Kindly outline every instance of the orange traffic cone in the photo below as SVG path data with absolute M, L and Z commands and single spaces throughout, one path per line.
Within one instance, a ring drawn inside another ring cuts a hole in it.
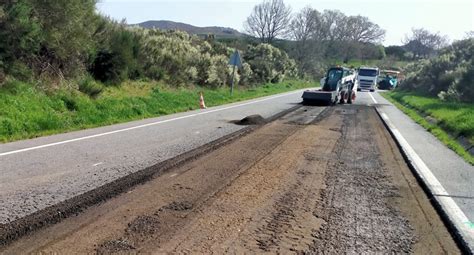
M 200 108 L 202 109 L 206 109 L 207 107 L 205 105 L 203 94 L 204 93 L 200 92 Z

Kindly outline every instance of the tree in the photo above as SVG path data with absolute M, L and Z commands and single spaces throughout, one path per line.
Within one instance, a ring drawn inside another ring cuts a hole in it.
M 345 33 L 347 33 L 347 37 L 352 41 L 366 43 L 380 43 L 384 39 L 385 35 L 385 30 L 381 29 L 378 25 L 372 22 L 366 17 L 358 15 L 359 16 L 350 16 L 345 19 Z
M 318 38 L 325 41 L 332 42 L 336 40 L 341 40 L 342 38 L 341 33 L 341 29 L 345 15 L 341 12 L 337 10 L 324 10 L 322 17 L 322 23 L 320 29 L 314 33 L 319 35 Z
M 405 49 L 403 46 L 399 46 L 393 45 L 394 46 L 389 46 L 385 47 L 385 52 L 387 56 L 390 56 L 399 60 L 403 60 L 405 57 L 406 50 Z
M 299 70 L 302 75 L 309 73 L 315 74 L 319 72 L 317 69 L 317 64 L 320 60 L 321 44 L 317 41 L 321 27 L 322 23 L 321 18 L 321 14 L 316 10 L 309 7 L 304 7 L 299 13 L 295 14 L 291 23 L 289 37 L 295 41 L 295 47 L 290 47 L 288 50 L 299 64 Z
M 42 29 L 42 35 L 44 39 L 41 44 L 40 49 L 36 63 L 40 72 L 46 72 L 52 75 L 60 75 L 73 76 L 79 71 L 85 69 L 84 63 L 95 46 L 95 42 L 93 36 L 99 17 L 95 11 L 96 0 L 28 0 L 33 7 L 33 11 L 34 15 Z
M 42 36 L 41 29 L 35 17 L 33 17 L 33 9 L 31 4 L 26 0 L 20 0 L 18 1 L 1 1 L 0 10 L 0 69 L 4 68 L 6 72 L 16 75 L 19 78 L 24 78 L 22 73 L 17 73 L 18 69 L 25 69 L 18 66 L 21 65 L 21 61 L 25 63 L 31 63 L 32 59 L 38 52 L 41 43 L 43 39 Z
M 346 62 L 351 58 L 367 55 L 366 52 L 373 56 L 373 52 L 378 51 L 375 45 L 381 42 L 385 35 L 385 31 L 376 24 L 370 21 L 367 17 L 360 16 L 348 16 L 337 10 L 325 10 L 322 15 L 321 24 L 318 29 L 321 31 L 316 31 L 314 34 L 323 39 L 323 43 L 327 46 L 325 52 L 326 57 L 337 58 L 342 57 Z
M 142 71 L 138 61 L 140 49 L 141 38 L 139 34 L 132 31 L 129 31 L 124 23 L 121 24 L 111 23 L 105 34 L 105 38 L 94 59 L 92 64 L 89 68 L 89 71 L 95 79 L 105 82 L 113 82 L 117 84 L 129 78 L 135 79 L 141 76 Z
M 439 32 L 435 33 L 432 33 L 427 30 L 423 28 L 418 29 L 414 28 L 412 30 L 412 35 L 406 35 L 403 42 L 405 45 L 405 49 L 413 53 L 414 58 L 424 57 L 425 58 L 429 56 L 434 54 L 435 52 L 448 45 L 449 41 L 447 37 L 439 34 Z
M 313 38 L 314 34 L 316 31 L 318 26 L 321 22 L 321 16 L 319 12 L 315 10 L 310 7 L 305 7 L 298 13 L 294 16 L 291 22 L 290 27 L 290 37 L 297 41 L 307 41 Z
M 469 31 L 465 33 L 465 35 L 464 39 L 470 39 L 474 38 L 474 30 L 470 31 Z
M 259 4 L 254 7 L 253 11 L 244 24 L 245 28 L 247 32 L 260 38 L 261 42 L 266 43 L 272 43 L 276 37 L 285 35 L 287 29 L 291 19 L 291 8 L 284 4 L 283 0 L 265 0 Z

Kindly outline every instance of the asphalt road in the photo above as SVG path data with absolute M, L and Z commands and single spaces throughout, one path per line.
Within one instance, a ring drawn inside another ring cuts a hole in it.
M 379 94 L 374 94 L 374 97 L 389 116 L 394 124 L 417 153 L 456 202 L 460 206 L 471 221 L 474 222 L 474 167 L 469 164 L 451 150 L 445 146 L 435 137 L 413 121 L 407 116 L 400 111 Z
M 427 168 L 428 175 L 431 175 L 428 186 L 431 186 L 432 192 L 438 201 L 444 201 L 444 210 L 450 211 L 449 216 L 456 226 L 456 228 L 461 230 L 461 234 L 470 248 L 472 253 L 474 250 L 474 166 L 470 165 L 454 152 L 448 148 L 443 144 L 434 136 L 412 120 L 378 93 L 374 93 L 372 101 L 377 101 L 378 108 L 386 114 L 391 121 L 393 125 L 399 132 L 422 162 Z
M 301 91 L 290 93 L 207 109 L 99 128 L 4 144 L 0 144 L 0 223 L 6 223 L 96 188 L 117 179 L 181 154 L 243 128 L 230 122 L 256 113 L 268 118 L 301 102 Z M 473 168 L 444 146 L 431 135 L 400 112 L 377 93 L 359 92 L 356 104 L 369 105 L 376 105 L 384 110 L 419 156 L 424 161 L 452 198 L 470 220 L 467 224 L 472 224 L 474 217 L 473 188 L 474 173 Z
M 0 144 L 0 223 L 7 223 L 98 187 L 114 180 L 181 154 L 243 128 L 230 122 L 254 114 L 259 114 L 266 118 L 294 106 L 301 101 L 302 91 L 288 93 L 202 110 L 194 111 L 99 128 L 4 144 Z
M 460 254 L 459 250 L 422 189 L 412 175 L 390 135 L 373 107 L 358 105 L 338 105 L 333 107 L 303 106 L 204 155 L 174 168 L 109 200 L 86 209 L 81 213 L 27 235 L 8 246 L 0 248 L 0 254 L 71 254 L 126 254 L 130 253 L 155 254 L 259 254 L 263 253 L 286 254 L 399 254 Z

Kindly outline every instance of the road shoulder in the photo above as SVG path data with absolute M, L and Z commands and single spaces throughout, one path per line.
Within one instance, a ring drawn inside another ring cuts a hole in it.
M 472 182 L 474 175 L 474 169 L 461 158 L 445 146 L 420 126 L 406 116 L 388 101 L 379 95 L 376 95 L 373 99 L 378 113 L 400 148 L 409 165 L 417 177 L 425 187 L 434 204 L 441 210 L 442 214 L 456 236 L 458 241 L 466 250 L 466 252 L 473 253 L 474 249 L 474 229 L 472 223 L 473 210 L 472 200 L 473 194 L 472 187 Z M 466 202 L 456 198 L 458 196 L 450 194 L 463 194 Z

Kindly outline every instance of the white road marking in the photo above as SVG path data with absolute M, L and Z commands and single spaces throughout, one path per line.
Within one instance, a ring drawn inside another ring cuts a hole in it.
M 415 169 L 425 184 L 430 188 L 431 192 L 435 195 L 445 211 L 445 212 L 458 229 L 463 233 L 465 233 L 470 240 L 471 243 L 468 245 L 473 245 L 474 239 L 474 228 L 472 228 L 472 223 L 456 203 L 424 162 L 409 144 L 388 117 L 381 109 L 377 108 L 381 116 L 400 144 L 400 145 L 405 152 L 412 164 L 415 165 Z M 370 94 L 369 94 L 374 102 L 377 103 L 374 97 Z
M 371 92 L 368 92 L 369 95 L 372 99 L 375 104 L 378 104 L 377 100 L 375 99 Z
M 100 162 L 92 165 L 95 167 L 103 164 L 103 162 Z
M 55 146 L 75 142 L 104 136 L 133 130 L 151 126 L 179 120 L 207 114 L 226 110 L 239 107 L 257 103 L 265 101 L 298 93 L 301 93 L 301 91 L 292 92 L 283 94 L 269 97 L 259 100 L 244 103 L 230 106 L 222 108 L 211 110 L 206 110 L 206 111 L 175 118 L 150 123 L 132 127 L 102 133 L 83 137 L 68 140 L 36 146 L 17 150 L 1 153 L 0 152 L 0 156 L 5 156 L 13 154 L 35 150 Z

